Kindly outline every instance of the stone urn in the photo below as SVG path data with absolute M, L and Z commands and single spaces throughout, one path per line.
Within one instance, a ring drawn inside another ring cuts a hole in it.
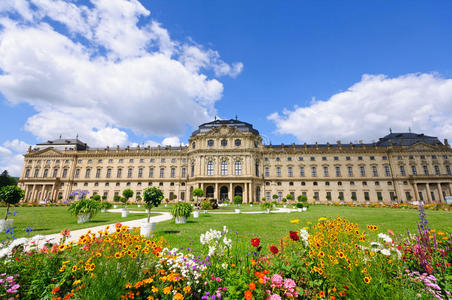
M 199 218 L 200 214 L 200 212 L 196 210 L 196 211 L 193 212 L 193 217 L 195 218 Z
M 151 237 L 151 236 L 155 230 L 156 226 L 156 223 L 150 222 L 151 223 L 146 222 L 142 222 L 144 223 L 141 223 L 140 232 L 140 234 L 147 238 Z
M 175 223 L 178 224 L 183 224 L 187 223 L 187 220 L 185 216 L 179 216 L 175 217 Z

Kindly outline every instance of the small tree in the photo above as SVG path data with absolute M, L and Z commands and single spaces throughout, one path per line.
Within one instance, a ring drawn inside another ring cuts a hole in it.
M 122 201 L 124 205 L 125 204 L 128 202 L 129 198 L 131 198 L 134 194 L 134 193 L 131 189 L 127 188 L 128 189 L 123 190 L 122 194 L 124 198 L 125 199 L 121 199 L 121 203 Z
M 100 201 L 101 198 L 100 195 L 96 194 L 97 195 L 94 195 L 91 197 L 93 200 Z
M 307 196 L 303 195 L 301 195 L 297 197 L 298 202 L 302 203 L 306 203 L 308 199 L 307 200 Z
M 177 199 L 177 195 L 176 194 L 172 194 L 171 199 L 172 200 L 173 200 Z
M 233 203 L 237 205 L 238 207 L 240 203 L 241 204 L 243 200 L 242 197 L 243 196 L 237 195 L 233 197 Z
M 152 188 L 148 188 L 143 191 L 143 199 L 146 204 L 145 205 L 145 206 L 148 210 L 148 216 L 147 221 L 149 224 L 150 220 L 150 216 L 152 207 L 157 207 L 160 205 L 163 198 L 163 194 L 161 190 L 159 188 L 155 187 L 150 187 Z
M 278 198 L 279 200 L 279 196 L 277 194 L 273 194 L 272 198 L 276 201 Z
M 262 202 L 266 202 L 266 197 L 263 197 L 261 198 Z
M 7 219 L 10 205 L 14 205 L 18 203 L 24 196 L 24 191 L 20 188 L 14 185 L 8 185 L 10 186 L 5 186 L 1 188 L 0 189 L 0 197 L 1 201 L 5 202 L 7 206 L 7 208 L 5 216 L 5 222 Z
M 141 196 L 137 196 L 136 199 L 136 201 L 137 203 L 141 201 L 142 199 L 142 197 Z
M 121 197 L 119 195 L 115 195 L 113 198 L 114 202 L 117 202 L 115 203 L 120 202 Z
M 103 194 L 102 199 L 104 202 L 107 198 L 107 196 L 105 195 L 104 196 Z
M 291 194 L 287 194 L 286 197 L 286 198 L 290 203 L 294 198 L 295 197 Z
M 197 197 L 196 198 L 196 208 L 199 209 L 199 197 L 202 197 L 204 194 L 203 190 L 200 188 L 195 188 L 192 192 L 193 196 Z
M 282 201 L 285 205 L 287 203 L 287 199 L 284 197 L 283 196 Z

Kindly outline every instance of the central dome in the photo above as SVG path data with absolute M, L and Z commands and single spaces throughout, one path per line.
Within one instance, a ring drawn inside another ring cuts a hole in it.
M 226 125 L 226 126 L 235 128 L 242 132 L 250 132 L 254 134 L 259 135 L 259 134 L 258 130 L 254 129 L 252 125 L 248 123 L 237 120 L 231 119 L 229 120 L 215 120 L 211 122 L 205 123 L 200 125 L 197 130 L 192 133 L 192 137 L 193 136 L 199 133 L 205 133 L 215 128 L 222 127 L 220 126 Z

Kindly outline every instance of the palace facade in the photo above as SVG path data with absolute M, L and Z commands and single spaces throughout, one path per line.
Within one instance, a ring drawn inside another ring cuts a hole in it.
M 78 189 L 89 191 L 89 195 L 98 194 L 112 202 L 115 195 L 121 195 L 124 189 L 129 188 L 135 192 L 134 199 L 150 186 L 160 187 L 166 198 L 188 201 L 194 188 L 202 188 L 206 197 L 221 200 L 231 199 L 236 195 L 242 195 L 244 202 L 280 199 L 291 193 L 295 198 L 305 194 L 310 202 L 334 202 L 383 203 L 417 201 L 445 203 L 445 196 L 452 196 L 452 175 L 451 171 L 452 151 L 446 139 L 443 144 L 435 137 L 412 133 L 391 133 L 373 143 L 344 144 L 339 141 L 333 144 L 264 145 L 259 133 L 251 124 L 235 120 L 216 120 L 202 125 L 191 135 L 188 146 L 172 147 L 158 147 L 92 148 L 77 139 L 58 139 L 30 147 L 25 155 L 23 168 L 19 182 L 20 187 L 25 189 L 25 202 L 39 202 L 44 200 L 65 201 L 71 193 Z

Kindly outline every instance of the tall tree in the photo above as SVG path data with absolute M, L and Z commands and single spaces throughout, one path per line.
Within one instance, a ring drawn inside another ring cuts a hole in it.
M 0 174 L 0 188 L 6 186 L 13 185 L 17 185 L 17 180 L 13 177 L 9 176 L 8 172 L 9 171 L 5 170 Z

